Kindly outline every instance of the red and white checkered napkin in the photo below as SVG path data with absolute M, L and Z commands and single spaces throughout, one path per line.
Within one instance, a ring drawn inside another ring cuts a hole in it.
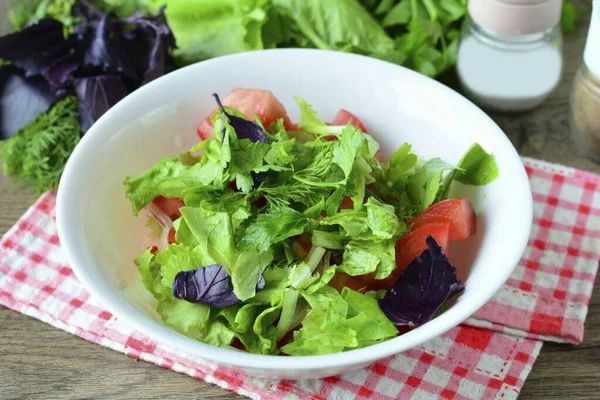
M 519 266 L 507 283 L 493 299 L 464 324 L 420 346 L 377 363 L 367 368 L 332 378 L 297 381 L 267 381 L 231 371 L 208 362 L 181 354 L 130 329 L 125 321 L 118 320 L 89 295 L 69 268 L 59 245 L 54 218 L 54 197 L 49 194 L 42 196 L 0 241 L 0 304 L 34 317 L 91 341 L 127 354 L 200 379 L 257 399 L 323 399 L 327 398 L 360 399 L 426 399 L 448 398 L 465 399 L 516 398 L 542 346 L 542 340 L 577 343 L 583 339 L 583 328 L 600 254 L 600 176 L 525 158 L 535 202 L 534 225 L 528 247 Z

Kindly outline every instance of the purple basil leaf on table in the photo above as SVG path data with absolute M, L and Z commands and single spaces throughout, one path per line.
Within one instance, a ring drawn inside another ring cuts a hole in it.
M 221 265 L 217 264 L 211 265 L 188 271 L 182 271 L 177 274 L 173 283 L 172 290 L 174 297 L 194 303 L 200 303 L 219 308 L 223 308 L 237 303 L 240 301 L 235 295 L 233 291 L 233 285 L 230 276 Z M 256 288 L 258 290 L 262 290 L 266 284 L 262 274 Z
M 122 80 L 119 76 L 109 75 L 100 75 L 75 79 L 75 91 L 79 99 L 80 124 L 82 132 L 86 132 L 91 126 L 96 121 L 110 108 L 128 94 L 127 90 Z
M 78 62 L 72 57 L 67 57 L 64 62 L 60 62 L 53 67 L 44 71 L 42 76 L 45 78 L 56 95 L 60 97 L 66 95 L 73 82 L 74 74 L 79 67 Z
M 248 139 L 253 142 L 262 141 L 260 142 L 268 143 L 268 139 L 263 129 L 259 125 L 252 121 L 232 115 L 228 114 L 225 110 L 216 92 L 213 96 L 215 99 L 220 110 L 222 116 L 227 119 L 232 128 L 235 130 L 236 134 L 239 139 Z M 223 134 L 225 134 L 225 130 L 223 130 Z
M 82 55 L 81 66 L 93 69 L 97 69 L 103 73 L 114 74 L 119 74 L 135 81 L 138 77 L 132 59 L 122 35 L 123 27 L 111 14 L 101 14 L 98 18 L 90 19 L 76 26 L 74 32 L 78 40 L 77 46 Z
M 161 76 L 167 72 L 166 67 L 169 56 L 169 50 L 176 48 L 176 43 L 173 35 L 166 22 L 163 6 L 159 11 L 156 16 L 145 16 L 141 13 L 136 13 L 122 20 L 122 23 L 134 25 L 135 29 L 124 31 L 124 37 L 128 39 L 125 44 L 129 47 L 129 51 L 136 63 L 135 67 L 138 73 L 142 78 L 142 84 L 146 83 Z
M 37 117 L 40 113 L 46 112 L 49 108 L 57 99 L 45 81 L 39 77 L 25 78 L 17 68 L 10 66 L 5 66 L 0 68 L 0 139 L 4 139 L 11 136 Z
M 55 20 L 46 18 L 39 21 L 37 23 L 26 28 L 21 31 L 0 37 L 0 58 L 11 62 L 11 64 L 23 70 L 26 77 L 40 75 L 45 70 L 53 67 L 60 58 L 69 53 L 74 44 L 74 37 L 64 38 L 63 24 Z
M 451 297 L 459 293 L 464 289 L 464 285 L 457 279 L 455 267 L 451 265 L 442 248 L 438 245 L 433 237 L 428 236 L 426 240 L 428 247 L 421 255 L 415 258 L 412 262 L 401 274 L 392 287 L 379 302 L 380 307 L 390 321 L 396 325 L 418 326 L 430 321 L 441 305 Z

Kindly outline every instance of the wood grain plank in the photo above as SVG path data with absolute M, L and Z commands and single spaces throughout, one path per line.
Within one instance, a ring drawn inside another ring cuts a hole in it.
M 224 400 L 242 397 L 195 379 L 141 361 L 137 361 L 119 353 L 85 341 L 34 319 L 0 307 L 0 399 L 139 399 L 180 399 L 186 397 Z M 576 35 L 566 37 L 564 42 L 565 64 L 562 83 L 541 107 L 531 112 L 518 115 L 492 115 L 522 155 L 538 158 L 600 173 L 600 166 L 584 158 L 575 150 L 568 133 L 567 116 L 568 94 L 575 72 L 579 66 L 587 30 L 584 21 Z M 596 399 L 600 389 L 600 279 L 596 284 L 586 324 L 586 336 L 583 345 L 576 346 L 546 343 L 521 394 L 521 399 Z M 34 200 L 35 196 L 28 190 L 12 186 L 4 177 L 0 177 L 0 234 L 6 232 Z M 10 26 L 5 16 L 8 3 L 0 0 L 0 35 L 9 32 Z M 576 3 L 589 15 L 590 1 L 580 0 Z

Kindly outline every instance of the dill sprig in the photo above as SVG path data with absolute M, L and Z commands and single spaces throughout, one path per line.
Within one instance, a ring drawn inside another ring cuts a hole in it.
M 80 126 L 78 120 L 78 103 L 76 97 L 70 96 L 59 101 L 46 112 L 40 115 L 10 138 L 0 144 L 0 157 L 5 175 L 18 183 L 29 186 L 38 194 L 57 188 L 62 173 L 68 159 L 80 139 Z

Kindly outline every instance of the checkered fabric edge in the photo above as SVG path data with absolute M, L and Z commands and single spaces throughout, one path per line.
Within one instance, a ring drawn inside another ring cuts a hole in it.
M 420 346 L 376 363 L 367 368 L 330 378 L 296 381 L 268 381 L 220 367 L 215 364 L 179 353 L 134 331 L 103 308 L 85 289 L 71 271 L 60 248 L 54 220 L 54 197 L 49 194 L 42 196 L 0 241 L 0 303 L 8 307 L 91 341 L 146 361 L 189 375 L 256 399 L 300 399 L 345 398 L 402 399 L 452 398 L 461 399 L 516 398 L 542 346 L 540 339 L 571 341 L 580 340 L 598 261 L 598 224 L 592 219 L 600 215 L 598 197 L 594 190 L 600 178 L 595 175 L 525 159 L 526 168 L 531 180 L 535 204 L 534 231 L 523 260 L 507 284 L 490 303 L 497 303 L 487 310 L 485 305 L 468 323 L 476 326 L 462 325 Z M 503 298 L 502 291 L 536 294 L 534 305 L 511 304 Z M 514 324 L 516 317 L 507 322 L 497 318 L 499 314 L 517 312 L 526 309 L 531 317 L 528 324 Z M 562 265 L 547 260 L 560 251 L 556 246 L 577 249 L 578 253 L 567 251 Z M 565 196 L 565 184 L 582 189 L 574 195 Z M 556 303 L 545 300 L 550 298 L 570 302 L 574 305 L 557 308 Z M 564 310 L 559 330 L 551 317 L 560 316 L 557 309 Z M 552 287 L 539 272 L 556 276 Z M 564 226 L 571 226 L 567 242 L 559 238 L 566 238 Z M 532 259 L 541 266 L 531 273 Z M 535 246 L 542 239 L 545 246 Z M 564 268 L 573 272 L 560 274 Z M 533 320 L 540 320 L 546 324 L 536 324 Z M 572 324 L 563 322 L 570 319 L 575 320 Z M 565 285 L 561 278 L 570 278 Z M 575 217 L 566 211 L 575 211 Z

